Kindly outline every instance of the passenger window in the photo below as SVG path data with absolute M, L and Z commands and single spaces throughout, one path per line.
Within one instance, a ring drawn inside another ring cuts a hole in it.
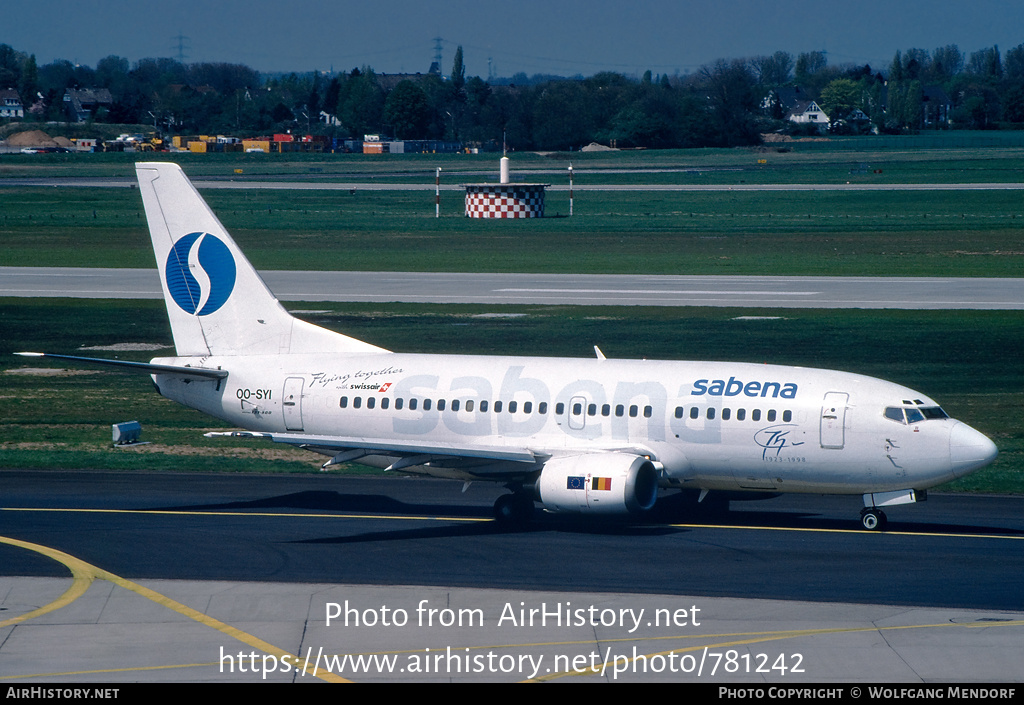
M 543 415 L 547 415 L 548 402 L 541 402 L 538 406 L 538 413 Z
M 415 398 L 410 398 L 409 403 L 409 409 L 412 410 L 416 410 L 417 408 L 417 399 Z
M 690 411 L 690 418 L 693 419 L 698 419 L 699 417 L 699 409 L 696 407 L 692 407 Z
M 353 408 L 357 409 L 361 408 L 361 404 L 362 402 L 361 397 L 355 397 L 353 400 Z
M 532 402 L 524 402 L 523 408 L 523 412 L 526 414 L 530 414 L 532 411 Z
M 481 400 L 480 403 L 480 412 L 487 412 L 489 407 L 489 402 L 486 400 Z
M 348 399 L 346 396 L 342 396 L 340 400 L 340 408 L 344 409 L 348 407 Z
M 556 403 L 556 407 L 555 411 L 556 415 L 560 416 L 564 414 L 564 403 L 560 402 Z
M 742 409 L 737 410 L 737 420 L 740 421 L 746 420 L 745 419 L 746 414 L 745 409 L 740 408 Z
M 618 404 L 620 405 L 616 405 L 615 410 L 615 416 L 620 417 L 624 416 L 625 410 L 624 405 Z
M 460 407 L 460 401 L 458 400 L 453 400 L 451 405 L 451 409 L 454 413 L 455 412 L 459 411 Z M 467 404 L 471 404 L 471 402 L 467 402 Z
M 502 410 L 502 403 L 500 400 L 495 402 L 494 407 L 494 412 L 499 414 Z
M 508 413 L 515 413 L 517 410 L 517 402 L 515 401 L 510 401 L 508 405 Z
M 714 419 L 715 417 L 715 410 L 712 406 L 707 409 L 707 419 Z
M 468 412 L 472 412 L 474 409 L 474 401 L 472 400 L 467 400 L 466 405 L 466 409 L 464 409 Z
M 595 416 L 597 413 L 597 405 L 592 403 L 588 405 L 588 415 L 591 416 Z
M 786 422 L 790 422 L 792 419 L 792 411 L 788 410 L 786 410 L 783 414 L 783 421 Z
M 774 410 L 769 410 L 767 414 L 767 420 L 770 422 L 774 422 L 776 419 L 776 411 Z
M 423 400 L 423 411 L 427 411 L 431 410 L 432 406 L 432 400 L 428 398 L 427 398 Z
M 404 405 L 404 399 L 402 398 L 396 398 L 395 405 L 395 409 L 398 410 L 402 410 Z
M 636 405 L 631 405 L 629 408 L 629 415 L 631 418 L 635 418 L 638 414 L 638 406 Z
M 728 408 L 723 408 L 722 413 L 722 420 L 730 420 L 731 416 L 731 410 Z
M 653 414 L 653 408 L 650 406 L 646 406 L 645 405 L 643 414 L 645 418 L 651 418 Z
M 751 417 L 752 420 L 756 422 L 756 421 L 760 421 L 761 417 L 761 411 L 758 409 L 754 409 L 756 410 L 752 410 Z
M 610 416 L 611 412 L 611 406 L 608 404 L 603 404 L 601 410 L 601 415 L 605 417 Z
M 374 397 L 368 397 L 367 402 L 367 409 L 371 409 L 375 408 L 375 405 L 376 401 Z
M 390 399 L 387 397 L 385 397 L 381 399 L 381 408 L 384 409 L 388 409 L 390 405 Z
M 683 418 L 684 412 L 684 411 L 683 407 L 676 407 L 675 410 L 675 418 L 679 419 Z
M 575 417 L 582 414 L 582 403 L 575 403 L 572 408 L 572 412 Z

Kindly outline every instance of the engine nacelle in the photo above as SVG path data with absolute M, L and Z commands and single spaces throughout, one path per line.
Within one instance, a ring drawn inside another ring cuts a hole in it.
M 617 514 L 628 513 L 637 514 L 651 509 L 657 499 L 658 473 L 651 461 L 636 455 L 607 452 L 555 458 L 547 461 L 536 483 L 539 499 L 547 510 L 555 512 Z

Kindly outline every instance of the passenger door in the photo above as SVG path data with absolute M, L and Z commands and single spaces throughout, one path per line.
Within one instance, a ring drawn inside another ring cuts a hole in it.
M 285 382 L 282 405 L 286 431 L 304 431 L 301 408 L 304 379 L 300 377 L 288 377 Z
M 820 429 L 820 443 L 822 448 L 833 449 L 843 449 L 845 444 L 845 426 L 847 409 L 848 393 L 830 392 L 825 394 L 821 412 Z

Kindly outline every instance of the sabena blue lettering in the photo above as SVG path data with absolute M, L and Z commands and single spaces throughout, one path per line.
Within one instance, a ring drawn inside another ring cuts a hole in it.
M 691 396 L 699 396 L 703 395 L 733 397 L 742 394 L 748 397 L 766 397 L 790 399 L 794 399 L 798 389 L 797 384 L 772 381 L 759 382 L 759 381 L 744 382 L 731 376 L 728 381 L 700 379 L 694 382 Z

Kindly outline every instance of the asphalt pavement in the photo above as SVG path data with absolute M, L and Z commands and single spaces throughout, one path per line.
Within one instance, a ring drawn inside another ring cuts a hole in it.
M 273 270 L 260 272 L 269 287 L 280 300 L 301 301 L 589 305 L 706 306 L 782 308 L 941 309 L 1024 309 L 1024 278 L 724 276 L 615 275 L 491 273 L 342 272 Z M 162 298 L 156 269 L 57 268 L 51 267 L 0 267 L 0 296 L 139 299 Z

